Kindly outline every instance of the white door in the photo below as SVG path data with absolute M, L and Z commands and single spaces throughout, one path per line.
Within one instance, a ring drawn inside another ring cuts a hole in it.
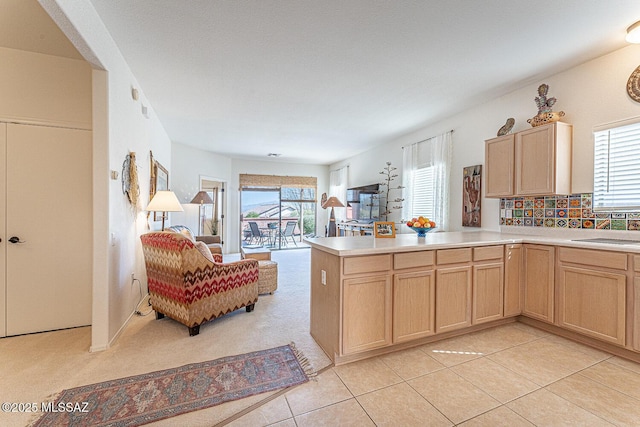
M 7 124 L 6 141 L 6 225 L 3 242 L 6 254 L 6 335 L 13 335 L 87 325 L 91 324 L 92 264 L 92 139 L 90 131 L 25 125 Z M 19 239 L 18 243 L 11 243 L 12 237 Z
M 6 222 L 6 210 L 5 206 L 6 194 L 5 190 L 6 186 L 6 131 L 7 127 L 5 123 L 0 123 L 0 337 L 6 336 L 6 254 L 7 238 L 4 226 Z

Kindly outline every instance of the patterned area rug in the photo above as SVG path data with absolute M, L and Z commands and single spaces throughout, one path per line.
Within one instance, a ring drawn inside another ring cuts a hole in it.
M 307 360 L 292 344 L 284 346 L 200 363 L 84 386 L 62 391 L 48 410 L 33 426 L 138 426 L 189 412 L 203 409 L 242 398 L 307 382 L 314 374 Z

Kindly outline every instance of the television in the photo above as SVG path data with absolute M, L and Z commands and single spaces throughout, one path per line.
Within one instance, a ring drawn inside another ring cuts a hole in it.
M 355 187 L 347 189 L 347 220 L 366 222 L 372 222 L 378 220 L 380 212 L 379 207 L 379 184 L 373 184 L 365 186 Z

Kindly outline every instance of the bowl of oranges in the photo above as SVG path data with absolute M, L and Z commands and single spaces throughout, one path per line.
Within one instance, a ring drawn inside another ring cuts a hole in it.
M 436 223 L 428 218 L 426 217 L 420 216 L 410 220 L 406 222 L 406 225 L 416 232 L 419 237 L 425 237 L 427 233 L 433 231 L 436 227 Z

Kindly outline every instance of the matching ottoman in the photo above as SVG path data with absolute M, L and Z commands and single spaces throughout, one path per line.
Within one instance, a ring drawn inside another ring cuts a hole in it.
M 259 260 L 259 270 L 258 293 L 261 294 L 269 293 L 272 294 L 277 288 L 277 262 L 269 260 Z

